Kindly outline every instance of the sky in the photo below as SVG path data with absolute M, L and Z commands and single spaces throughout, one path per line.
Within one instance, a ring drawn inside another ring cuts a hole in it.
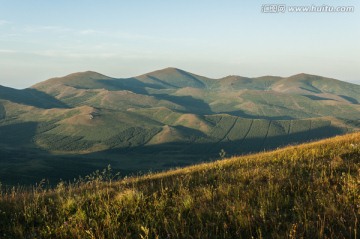
M 360 84 L 360 2 L 355 0 L 338 0 L 334 1 L 298 0 L 281 1 L 275 0 L 151 0 L 101 0 L 63 0 L 59 1 L 39 0 L 0 0 L 0 85 L 22 89 L 52 77 L 64 76 L 71 73 L 90 70 L 118 78 L 135 76 L 168 67 L 176 67 L 197 74 L 214 78 L 218 78 L 230 75 L 239 75 L 249 77 L 256 77 L 265 75 L 288 76 L 300 73 L 314 74 Z M 286 3 L 286 9 L 290 6 L 353 6 L 356 11 L 348 13 L 312 12 L 301 12 L 265 13 L 261 11 L 265 5 Z

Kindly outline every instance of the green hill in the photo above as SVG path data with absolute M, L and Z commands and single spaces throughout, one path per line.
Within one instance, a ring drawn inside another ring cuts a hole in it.
M 359 130 L 360 126 L 360 86 L 324 77 L 302 74 L 289 77 L 266 76 L 257 78 L 230 76 L 218 79 L 212 79 L 174 68 L 167 68 L 131 78 L 113 78 L 91 71 L 72 74 L 64 77 L 48 79 L 22 91 L 0 86 L 0 181 L 12 184 L 33 182 L 47 177 L 54 183 L 61 178 L 70 179 L 80 174 L 85 174 L 109 164 L 126 174 L 142 171 L 154 171 L 193 164 L 216 159 L 220 151 L 224 150 L 229 155 L 240 155 L 333 136 Z
M 131 177 L 116 181 L 109 168 L 69 184 L 62 182 L 53 189 L 47 188 L 43 181 L 31 189 L 21 187 L 7 188 L 3 187 L 0 196 L 0 230 L 2 238 L 197 238 L 359 238 L 360 196 L 360 133 L 355 133 L 308 144 L 293 146 L 273 151 L 232 158 L 156 174 L 150 174 L 138 177 Z M 166 128 L 177 137 L 181 137 L 176 130 Z

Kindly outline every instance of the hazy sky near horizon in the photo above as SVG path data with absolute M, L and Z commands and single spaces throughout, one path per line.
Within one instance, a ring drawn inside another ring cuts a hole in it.
M 0 85 L 18 88 L 24 88 L 52 77 L 62 76 L 75 72 L 90 70 L 114 77 L 130 77 L 171 66 L 202 75 L 216 78 L 228 75 L 238 75 L 252 77 L 267 75 L 288 76 L 303 72 L 325 76 L 360 84 L 360 2 L 355 0 L 320 1 L 298 0 L 285 1 L 271 0 L 249 0 L 245 1 L 233 0 L 175 0 L 171 1 L 161 0 L 146 1 L 142 0 L 123 1 L 109 0 L 65 0 L 59 1 L 37 0 L 0 0 Z M 262 13 L 261 9 L 264 4 L 280 4 L 284 3 L 288 6 L 323 6 L 354 6 L 356 11 L 349 13 Z

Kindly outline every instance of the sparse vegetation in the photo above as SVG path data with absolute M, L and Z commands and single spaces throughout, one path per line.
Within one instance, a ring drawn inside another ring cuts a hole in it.
M 19 187 L 2 188 L 0 199 L 0 238 L 359 238 L 360 228 L 360 132 L 309 144 L 294 146 L 274 151 L 239 157 L 235 157 L 219 161 L 156 174 L 126 178 L 116 182 L 109 174 L 110 168 L 94 174 L 87 178 L 70 183 L 61 182 L 54 188 L 46 188 L 42 182 L 30 189 Z
M 223 149 L 221 149 L 219 153 L 219 155 L 221 159 L 225 158 L 226 154 L 225 150 Z

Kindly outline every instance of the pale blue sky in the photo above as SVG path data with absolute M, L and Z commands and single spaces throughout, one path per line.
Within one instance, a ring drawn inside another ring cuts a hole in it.
M 287 76 L 303 72 L 331 77 L 360 84 L 360 4 L 356 0 L 328 1 L 307 1 L 249 0 L 245 1 L 235 0 L 145 0 L 119 1 L 63 0 L 59 1 L 41 0 L 0 0 L 0 84 L 17 88 L 24 88 L 51 77 L 67 75 L 74 72 L 91 70 L 115 77 L 128 77 L 171 66 L 209 77 L 220 77 L 228 75 L 254 76 L 271 75 Z M 285 3 L 289 5 L 310 5 L 355 6 L 355 13 L 291 13 L 267 14 L 261 13 L 261 6 L 268 3 Z

